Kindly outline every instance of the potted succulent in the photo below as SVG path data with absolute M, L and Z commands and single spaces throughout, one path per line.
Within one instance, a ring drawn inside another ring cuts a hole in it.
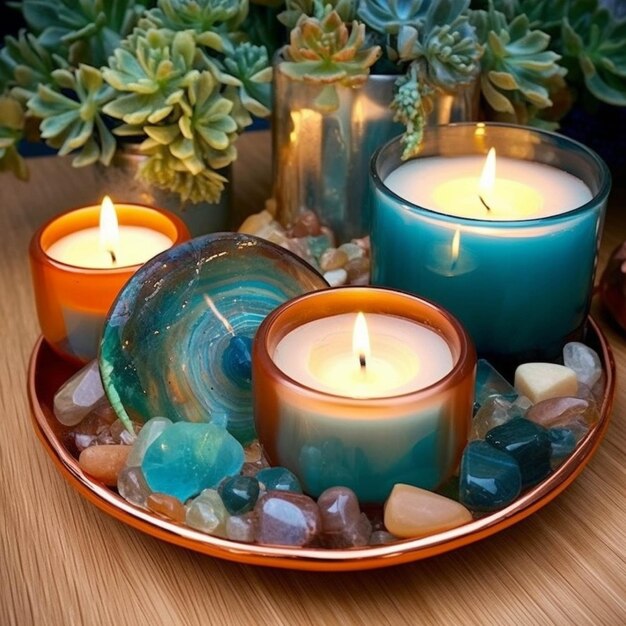
M 227 168 L 237 157 L 235 142 L 239 134 L 252 123 L 252 115 L 261 117 L 269 115 L 271 68 L 266 47 L 252 43 L 243 31 L 250 16 L 247 0 L 158 0 L 156 6 L 131 0 L 112 3 L 99 0 L 90 3 L 65 0 L 23 0 L 17 3 L 31 31 L 6 38 L 0 57 L 0 166 L 25 177 L 28 171 L 16 148 L 22 135 L 34 131 L 61 155 L 72 154 L 74 167 L 100 164 L 117 173 L 130 167 L 140 182 L 139 191 L 147 188 L 176 193 L 172 205 L 219 202 L 228 178 Z M 208 218 L 213 212 L 201 206 Z M 168 204 L 161 195 L 158 203 Z

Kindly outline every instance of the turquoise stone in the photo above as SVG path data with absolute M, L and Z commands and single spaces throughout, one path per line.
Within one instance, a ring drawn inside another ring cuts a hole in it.
M 466 447 L 462 457 L 460 470 L 459 497 L 460 502 L 471 509 L 479 511 L 494 511 L 505 507 L 517 498 L 521 490 L 521 475 L 518 463 L 511 455 L 498 449 L 483 441 L 472 441 Z
M 491 429 L 484 439 L 493 446 L 508 453 L 516 459 L 519 465 L 522 479 L 522 489 L 538 483 L 550 473 L 551 444 L 547 429 L 527 419 L 516 419 Z
M 551 445 L 551 464 L 553 468 L 558 465 L 573 452 L 576 447 L 577 439 L 576 434 L 571 430 L 567 428 L 554 428 L 547 430 Z
M 485 359 L 478 359 L 477 366 L 475 386 L 475 402 L 474 407 L 476 411 L 487 402 L 490 397 L 497 395 L 510 402 L 516 399 L 518 394 L 512 385 Z
M 159 437 L 149 446 L 144 455 L 141 467 L 147 482 L 152 491 L 166 494 L 177 498 L 183 502 L 206 489 L 215 487 L 226 477 L 237 474 L 241 469 L 244 459 L 244 453 L 241 444 L 224 429 L 212 424 L 178 422 L 165 429 Z
M 225 507 L 231 515 L 241 515 L 253 509 L 259 496 L 260 490 L 259 482 L 256 478 L 248 476 L 233 476 L 222 481 L 218 488 L 218 492 L 221 497 Z
M 259 471 L 256 475 L 257 480 L 264 486 L 266 491 L 283 491 L 297 493 L 302 493 L 302 489 L 299 480 L 292 472 L 285 468 L 281 467 L 269 467 Z
M 162 433 L 174 423 L 170 420 L 163 417 L 154 417 L 146 422 L 139 433 L 127 460 L 127 467 L 141 466 L 145 452 Z

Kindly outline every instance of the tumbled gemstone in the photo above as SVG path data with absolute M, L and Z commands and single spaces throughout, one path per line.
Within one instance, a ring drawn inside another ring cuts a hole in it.
M 461 462 L 459 481 L 459 496 L 460 502 L 471 510 L 484 511 L 491 511 L 503 508 L 515 500 L 521 491 L 521 475 L 519 466 L 515 458 L 483 441 L 472 441 L 465 448 Z
M 95 411 L 91 413 L 67 435 L 67 439 L 75 445 L 78 452 L 79 453 L 86 448 L 95 444 L 99 436 L 108 431 L 111 424 L 115 421 L 116 417 L 114 413 L 106 411 Z
M 484 439 L 488 431 L 495 427 L 514 419 L 523 417 L 525 411 L 517 404 L 511 402 L 502 396 L 495 395 L 487 398 L 476 413 L 472 421 L 470 440 L 480 439 Z
M 74 426 L 80 422 L 100 403 L 108 404 L 101 380 L 97 360 L 94 360 L 80 370 L 64 383 L 54 396 L 54 413 L 59 422 L 67 426 Z
M 390 544 L 395 542 L 399 539 L 387 531 L 383 530 L 376 530 L 371 533 L 369 541 L 369 545 L 383 545 Z
M 592 388 L 599 379 L 603 371 L 602 365 L 598 354 L 592 349 L 583 343 L 577 342 L 570 342 L 565 345 L 563 349 L 563 355 L 564 365 L 568 367 L 574 371 L 579 382 Z
M 258 480 L 253 477 L 239 475 L 224 479 L 220 484 L 218 488 L 218 492 L 228 512 L 232 515 L 241 515 L 253 509 L 259 496 L 260 489 Z
M 552 363 L 526 363 L 521 365 L 516 369 L 514 386 L 519 393 L 527 397 L 534 403 L 551 398 L 562 396 L 572 396 L 576 395 L 578 384 L 575 372 L 567 367 Z
M 324 272 L 335 270 L 343 267 L 347 264 L 348 260 L 347 254 L 343 251 L 335 248 L 327 248 L 322 255 L 320 259 L 320 269 Z
M 184 523 L 186 518 L 186 511 L 185 507 L 181 501 L 169 495 L 160 493 L 151 493 L 147 498 L 146 502 L 148 509 L 162 516 L 173 520 L 179 523 Z
M 589 426 L 598 420 L 599 416 L 594 402 L 576 397 L 561 397 L 545 400 L 536 404 L 528 410 L 526 418 L 546 428 L 561 427 L 573 429 L 585 435 Z
M 454 528 L 472 521 L 472 515 L 468 509 L 460 503 L 445 497 L 417 487 L 403 484 L 395 484 L 385 504 L 384 515 L 385 526 L 389 532 L 400 538 L 415 538 L 427 536 Z
M 352 242 L 341 244 L 338 249 L 346 254 L 348 261 L 362 257 L 366 254 L 364 248 L 356 243 Z
M 128 454 L 131 448 L 125 445 L 94 445 L 85 449 L 80 453 L 79 460 L 79 465 L 84 472 L 107 485 L 116 487 L 120 471 L 124 468 Z
M 114 444 L 125 445 L 133 445 L 136 440 L 136 434 L 141 430 L 141 425 L 133 422 L 133 433 L 129 432 L 121 421 L 122 420 L 117 419 L 106 429 L 99 433 L 94 442 L 94 445 L 110 445 Z
M 224 429 L 210 423 L 196 423 L 180 422 L 167 427 L 145 451 L 141 467 L 147 482 L 153 491 L 167 494 L 184 501 L 209 488 L 215 487 L 226 477 L 239 473 L 243 464 L 244 455 L 242 445 Z
M 220 536 L 226 536 L 226 522 L 228 515 L 223 503 L 217 491 L 210 489 L 205 489 L 187 506 L 186 519 L 186 524 L 205 533 Z
M 312 499 L 305 495 L 284 491 L 270 491 L 260 498 L 255 508 L 255 513 L 257 517 L 256 542 L 271 545 L 284 545 L 305 546 L 313 542 L 321 532 L 321 519 L 318 506 Z
M 255 441 L 250 444 L 244 448 L 244 455 L 245 463 L 256 463 L 260 462 L 263 457 L 263 450 L 261 444 L 257 441 Z
M 343 548 L 367 545 L 372 528 L 367 516 L 361 513 L 357 496 L 352 490 L 344 487 L 333 487 L 324 491 L 318 498 L 317 503 L 320 510 L 322 525 L 322 543 L 325 547 L 334 548 Z
M 146 449 L 162 434 L 165 429 L 173 424 L 172 420 L 162 417 L 154 417 L 145 423 L 138 434 L 127 462 L 128 466 L 141 466 Z
M 250 543 L 254 542 L 256 531 L 256 518 L 253 512 L 242 515 L 234 515 L 227 518 L 226 525 L 226 535 L 228 539 L 239 542 Z
M 485 438 L 488 443 L 498 449 L 511 455 L 518 463 L 521 474 L 522 488 L 534 485 L 547 476 L 551 470 L 550 465 L 551 445 L 547 430 L 541 426 L 527 419 L 517 419 L 494 428 L 488 432 Z
M 306 210 L 301 213 L 288 232 L 288 236 L 298 238 L 302 237 L 319 235 L 321 231 L 321 226 L 320 221 L 316 213 L 310 210 Z
M 124 499 L 131 503 L 145 508 L 148 496 L 152 493 L 146 482 L 140 467 L 125 467 L 119 473 L 117 483 L 118 492 Z
M 337 269 L 325 272 L 323 276 L 330 286 L 340 286 L 346 284 L 348 277 L 346 270 L 342 268 Z
M 557 466 L 561 463 L 573 452 L 576 447 L 577 441 L 577 437 L 575 433 L 568 428 L 552 428 L 548 430 L 551 446 L 551 457 L 550 461 L 553 468 Z
M 302 493 L 302 489 L 299 481 L 293 473 L 284 467 L 268 467 L 257 472 L 256 477 L 266 491 L 287 491 L 297 493 Z
M 344 268 L 347 273 L 347 278 L 348 282 L 353 284 L 364 277 L 368 277 L 370 273 L 370 260 L 366 257 L 351 259 L 344 267 Z
M 372 525 L 365 513 L 361 513 L 355 523 L 339 532 L 322 532 L 320 539 L 321 545 L 326 548 L 333 549 L 341 549 L 366 546 L 369 542 L 372 531 Z
M 517 392 L 509 382 L 485 359 L 479 359 L 477 362 L 474 403 L 475 410 L 477 410 L 486 403 L 489 398 L 493 396 L 498 396 L 505 400 L 511 402 L 518 396 Z

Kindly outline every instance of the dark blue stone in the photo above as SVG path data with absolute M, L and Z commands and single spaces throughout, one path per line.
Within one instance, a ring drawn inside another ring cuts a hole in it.
M 260 490 L 259 482 L 256 478 L 249 476 L 242 476 L 240 475 L 224 479 L 218 488 L 218 492 L 226 508 L 231 515 L 241 515 L 253 509 L 259 496 Z
M 285 468 L 281 467 L 270 467 L 259 471 L 256 475 L 257 480 L 265 486 L 266 491 L 284 491 L 296 493 L 302 493 L 302 489 L 299 480 L 292 472 Z
M 465 449 L 461 462 L 459 481 L 459 501 L 470 509 L 481 511 L 491 511 L 503 508 L 515 500 L 521 491 L 521 476 L 518 462 L 509 454 L 497 449 L 485 442 L 476 440 L 469 443 Z
M 222 356 L 222 366 L 225 374 L 231 381 L 240 386 L 245 387 L 249 387 L 251 383 L 252 361 L 252 338 L 245 336 L 239 336 L 237 335 L 232 337 Z
M 516 459 L 519 465 L 522 479 L 522 489 L 537 484 L 550 473 L 551 442 L 547 429 L 527 419 L 516 419 L 491 429 L 485 436 L 485 440 L 494 447 L 508 453 Z
M 551 442 L 551 461 L 553 466 L 559 464 L 573 452 L 576 447 L 577 441 L 575 433 L 571 430 L 567 428 L 553 428 L 548 430 L 548 434 Z

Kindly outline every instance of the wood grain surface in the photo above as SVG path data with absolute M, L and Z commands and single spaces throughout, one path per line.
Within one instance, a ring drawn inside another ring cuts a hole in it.
M 48 157 L 30 161 L 32 179 L 26 184 L 15 181 L 9 173 L 0 175 L 0 475 L 0 625 L 149 624 L 378 624 L 626 624 L 626 418 L 626 336 L 595 309 L 615 353 L 618 379 L 612 424 L 594 459 L 571 487 L 548 506 L 521 523 L 479 543 L 433 559 L 384 570 L 341 574 L 301 573 L 245 566 L 206 557 L 159 541 L 123 525 L 86 502 L 64 482 L 41 447 L 31 427 L 26 392 L 26 365 L 39 331 L 33 301 L 27 257 L 28 242 L 37 226 L 57 212 L 88 202 L 101 193 L 94 170 L 73 170 L 68 161 Z M 248 133 L 241 138 L 234 179 L 236 208 L 242 213 L 260 210 L 269 191 L 271 171 L 268 133 Z M 626 194 L 619 190 L 613 193 L 602 246 L 601 268 L 613 248 L 626 237 Z

